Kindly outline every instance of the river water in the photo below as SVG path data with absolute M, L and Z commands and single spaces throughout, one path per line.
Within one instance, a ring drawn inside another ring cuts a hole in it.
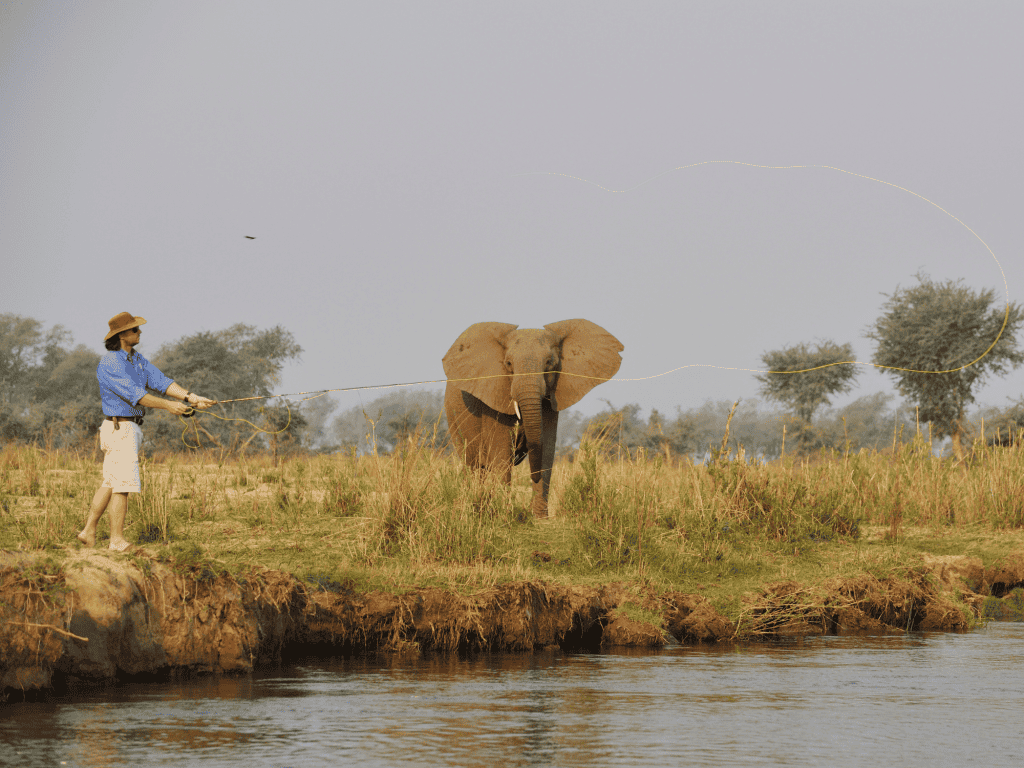
M 644 653 L 491 655 L 382 661 L 314 659 L 242 677 L 202 678 L 180 683 L 132 684 L 38 702 L 0 705 L 0 764 L 24 766 L 378 766 L 675 766 L 684 765 L 931 766 L 1024 765 L 1024 623 L 994 623 L 968 634 L 918 634 L 883 637 L 822 637 L 782 643 L 710 648 L 679 647 Z

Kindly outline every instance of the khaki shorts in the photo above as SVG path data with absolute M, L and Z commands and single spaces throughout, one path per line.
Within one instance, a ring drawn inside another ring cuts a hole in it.
M 103 478 L 102 487 L 109 487 L 115 492 L 141 492 L 140 472 L 138 454 L 141 447 L 143 436 L 141 427 L 134 422 L 126 421 L 119 422 L 119 429 L 115 430 L 112 420 L 104 419 L 100 429 L 100 445 L 105 455 L 103 466 Z

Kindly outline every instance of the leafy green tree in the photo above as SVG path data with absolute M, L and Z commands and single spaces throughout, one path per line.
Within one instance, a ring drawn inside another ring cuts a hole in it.
M 642 449 L 648 454 L 681 453 L 680 446 L 675 442 L 674 423 L 667 422 L 665 418 L 657 409 L 653 409 L 646 419 L 642 416 L 639 404 L 628 404 L 617 408 L 609 400 L 604 400 L 608 407 L 604 410 L 584 420 L 575 427 L 578 434 L 577 439 L 585 433 L 604 442 L 605 446 L 611 450 L 624 449 L 634 455 Z M 560 418 L 559 431 L 562 431 L 562 419 Z
M 676 417 L 670 420 L 654 408 L 645 420 L 638 404 L 628 404 L 618 409 L 606 400 L 609 407 L 583 422 L 583 429 L 590 431 L 592 435 L 603 437 L 611 448 L 623 448 L 633 453 L 642 448 L 652 455 L 665 453 L 696 458 L 706 455 L 711 446 L 721 446 L 726 424 L 733 403 L 728 401 L 707 401 L 700 407 L 684 411 L 678 407 Z M 778 455 L 781 449 L 783 417 L 781 413 L 760 411 L 756 400 L 744 401 L 737 410 L 731 423 L 728 445 L 733 452 L 742 446 L 748 455 L 770 458 Z
M 710 440 L 703 440 L 706 436 L 702 433 L 700 416 L 694 409 L 683 411 L 681 407 L 677 405 L 676 416 L 673 420 L 665 422 L 662 427 L 663 433 L 667 440 L 669 451 L 678 456 L 703 454 L 707 450 Z
M 444 395 L 442 391 L 398 389 L 383 395 L 364 406 L 359 406 L 343 411 L 332 422 L 330 430 L 340 447 L 355 448 L 361 452 L 372 452 L 389 453 L 405 441 L 413 438 L 421 445 L 432 445 L 438 448 L 446 446 L 448 441 L 447 421 L 443 404 Z
M 814 448 L 831 448 L 842 451 L 857 452 L 864 449 L 881 450 L 891 448 L 894 443 L 905 443 L 912 440 L 917 430 L 914 408 L 901 403 L 892 408 L 889 403 L 895 398 L 891 394 L 879 392 L 871 395 L 865 395 L 837 410 L 829 410 L 819 414 L 816 423 Z
M 963 456 L 966 407 L 974 401 L 973 389 L 990 374 L 1003 374 L 1024 362 L 1024 353 L 1018 348 L 1015 336 L 1024 318 L 1024 314 L 1016 303 L 995 304 L 995 291 L 991 289 L 976 292 L 965 286 L 961 280 L 937 283 L 918 272 L 918 285 L 906 289 L 898 287 L 883 305 L 883 313 L 865 335 L 879 343 L 872 362 L 887 368 L 886 372 L 895 378 L 899 392 L 918 408 L 920 420 L 931 423 L 933 437 L 952 437 L 954 451 L 958 458 Z
M 633 452 L 638 448 L 647 447 L 648 425 L 641 415 L 641 408 L 639 404 L 627 404 L 617 409 L 609 400 L 603 400 L 608 407 L 587 420 L 586 430 L 594 437 L 613 449 L 621 447 Z
M 84 441 L 97 434 L 102 418 L 96 373 L 100 355 L 82 344 L 70 350 L 56 345 L 49 345 L 40 364 L 33 373 L 35 385 L 33 389 L 32 424 L 34 432 L 43 434 L 49 442 L 59 445 L 66 445 Z
M 99 356 L 83 346 L 70 350 L 71 334 L 59 324 L 47 331 L 39 320 L 7 313 L 0 315 L 0 440 L 41 440 L 60 447 L 83 439 L 95 433 L 99 425 L 96 372 Z
M 291 333 L 279 326 L 261 331 L 253 326 L 238 324 L 218 332 L 201 332 L 162 346 L 151 360 L 165 374 L 192 391 L 223 402 L 201 415 L 196 425 L 190 425 L 191 444 L 198 440 L 225 450 L 235 450 L 252 443 L 253 427 L 241 419 L 260 426 L 265 420 L 260 410 L 280 380 L 280 373 L 286 361 L 297 358 L 303 352 Z M 169 448 L 182 449 L 186 446 L 177 420 L 159 419 L 156 424 L 155 439 Z M 261 446 L 269 445 L 264 437 L 258 441 Z
M 31 437 L 28 426 L 25 422 L 25 411 L 16 405 L 9 402 L 0 401 L 0 442 L 4 443 L 29 441 Z
M 846 364 L 854 359 L 851 344 L 838 345 L 831 341 L 822 341 L 814 349 L 804 343 L 764 353 L 761 360 L 769 372 L 755 376 L 761 383 L 760 393 L 767 398 L 790 406 L 797 418 L 798 442 L 803 450 L 810 449 L 814 439 L 811 424 L 814 413 L 820 406 L 829 404 L 833 395 L 850 391 L 857 374 L 854 364 Z
M 9 313 L 0 314 L 0 402 L 13 402 L 29 388 L 30 371 L 35 367 L 41 354 L 44 337 L 42 324 L 37 320 Z
M 762 410 L 757 399 L 741 400 L 729 425 L 729 436 L 726 447 L 732 452 L 737 452 L 742 448 L 748 457 L 776 458 L 781 454 L 783 441 L 783 427 L 787 422 L 787 417 L 782 412 Z M 686 410 L 678 409 L 676 420 L 670 427 L 670 433 L 674 435 L 674 452 L 699 458 L 709 456 L 711 448 L 720 448 L 733 402 L 707 400 L 699 407 Z
M 84 345 L 79 345 L 73 349 L 54 347 L 48 348 L 41 363 L 33 372 L 33 397 L 36 401 L 47 402 L 57 402 L 63 400 L 88 400 L 92 402 L 94 411 L 99 412 L 97 372 L 100 355 Z
M 9 313 L 0 314 L 0 437 L 6 442 L 28 440 L 30 435 L 27 423 L 28 409 L 31 398 L 30 373 L 38 356 L 38 348 L 43 337 L 42 324 L 36 320 Z
M 985 407 L 976 415 L 976 423 L 978 427 L 979 437 L 983 436 L 989 445 L 1004 445 L 1017 444 L 1021 432 L 1024 428 L 1024 397 L 1005 407 Z M 983 435 L 979 434 L 983 427 Z
M 264 433 L 254 433 L 252 437 L 264 434 L 273 458 L 273 466 L 277 467 L 280 453 L 293 453 L 304 450 L 301 438 L 308 425 L 299 407 L 286 399 L 280 403 L 260 405 L 257 410 L 263 421 Z
M 578 447 L 579 441 L 587 426 L 588 418 L 574 408 L 560 412 L 556 438 L 556 456 L 563 456 L 573 453 Z

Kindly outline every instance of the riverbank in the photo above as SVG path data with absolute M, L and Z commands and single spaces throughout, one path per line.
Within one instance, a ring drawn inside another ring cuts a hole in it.
M 125 533 L 136 547 L 126 555 L 109 553 L 104 523 L 95 550 L 85 550 L 74 541 L 100 477 L 97 457 L 11 445 L 0 451 L 0 585 L 2 686 L 27 692 L 143 676 L 242 671 L 312 649 L 332 653 L 468 651 L 522 651 L 554 645 L 572 652 L 616 645 L 742 641 L 799 634 L 969 629 L 978 619 L 1019 617 L 1024 571 L 1024 450 L 979 447 L 966 463 L 933 457 L 924 443 L 899 444 L 893 453 L 830 454 L 765 464 L 734 456 L 701 466 L 667 455 L 626 456 L 600 443 L 586 442 L 571 460 L 555 463 L 550 520 L 537 520 L 529 513 L 530 487 L 525 473 L 517 470 L 511 487 L 477 477 L 452 456 L 411 445 L 387 456 L 336 455 L 295 458 L 274 466 L 268 457 L 181 456 L 143 457 L 143 493 L 131 495 Z
M 282 571 L 262 569 L 244 575 L 214 574 L 207 567 L 157 559 L 141 548 L 125 555 L 98 550 L 39 553 L 0 552 L 0 685 L 9 699 L 133 679 L 165 679 L 185 675 L 247 672 L 260 665 L 288 661 L 311 654 L 344 655 L 373 653 L 524 652 L 553 647 L 569 652 L 624 646 L 655 648 L 669 644 L 738 642 L 820 634 L 877 634 L 916 631 L 965 631 L 980 618 L 1024 618 L 1024 559 L 985 568 L 978 557 L 923 555 L 917 565 L 880 578 L 867 573 L 815 583 L 775 582 L 745 596 L 739 617 L 732 621 L 702 593 L 664 592 L 622 583 L 591 586 L 524 581 L 499 584 L 471 594 L 431 587 L 396 593 L 317 588 Z

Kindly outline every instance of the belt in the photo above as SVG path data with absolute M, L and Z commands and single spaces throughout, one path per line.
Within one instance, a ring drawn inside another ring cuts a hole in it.
M 140 426 L 143 424 L 143 417 L 139 416 L 104 416 L 105 420 L 112 420 L 114 425 L 114 430 L 119 430 L 119 421 L 130 421 L 135 423 Z

